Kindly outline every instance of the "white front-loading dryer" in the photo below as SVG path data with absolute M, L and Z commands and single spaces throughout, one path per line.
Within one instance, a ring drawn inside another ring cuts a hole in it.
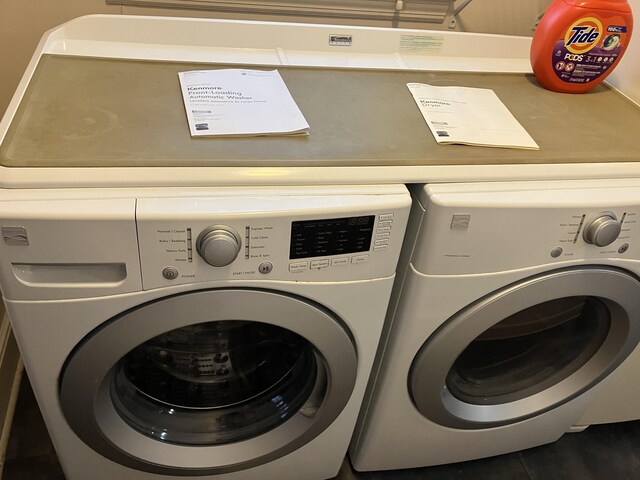
M 193 477 L 210 480 L 323 479 L 336 475 L 349 443 L 378 344 L 409 212 L 410 196 L 404 186 L 365 187 L 160 190 L 1 191 L 0 224 L 4 238 L 0 245 L 2 291 L 32 385 L 65 474 L 69 480 L 108 479 L 154 480 Z
M 399 278 L 369 396 L 363 407 L 349 451 L 356 470 L 397 469 L 450 463 L 501 454 L 555 441 L 575 424 L 605 386 L 610 375 L 633 352 L 640 338 L 640 249 L 638 223 L 640 216 L 640 180 L 427 185 L 413 189 L 414 201 Z

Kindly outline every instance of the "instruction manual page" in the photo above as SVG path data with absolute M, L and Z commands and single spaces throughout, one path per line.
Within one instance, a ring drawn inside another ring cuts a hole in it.
M 538 150 L 538 145 L 500 100 L 493 90 L 464 87 L 433 86 L 419 83 L 407 83 L 408 87 L 436 141 L 440 144 L 464 144 L 468 145 Z
M 248 136 L 308 134 L 309 126 L 294 100 L 277 70 L 220 69 L 179 72 L 179 78 L 191 136 Z

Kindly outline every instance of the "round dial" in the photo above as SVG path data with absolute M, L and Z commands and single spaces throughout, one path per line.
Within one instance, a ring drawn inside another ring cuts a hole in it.
M 209 264 L 216 267 L 220 267 L 228 265 L 234 261 L 238 254 L 241 248 L 241 239 L 238 233 L 230 227 L 223 225 L 215 225 L 207 228 L 201 232 L 197 239 L 196 246 L 199 255 Z
M 585 242 L 601 247 L 607 246 L 615 241 L 618 237 L 621 231 L 621 224 L 614 213 L 610 212 L 602 212 L 593 216 L 584 226 L 583 235 Z

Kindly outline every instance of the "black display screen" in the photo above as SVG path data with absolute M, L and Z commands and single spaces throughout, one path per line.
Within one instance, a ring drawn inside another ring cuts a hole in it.
M 365 216 L 292 222 L 292 228 L 290 250 L 290 259 L 296 259 L 312 257 L 345 254 L 368 251 L 370 247 L 375 218 L 375 215 Z

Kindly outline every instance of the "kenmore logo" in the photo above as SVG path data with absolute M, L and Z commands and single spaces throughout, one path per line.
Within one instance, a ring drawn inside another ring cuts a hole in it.
M 330 35 L 329 38 L 329 45 L 336 46 L 351 46 L 353 41 L 352 35 Z

